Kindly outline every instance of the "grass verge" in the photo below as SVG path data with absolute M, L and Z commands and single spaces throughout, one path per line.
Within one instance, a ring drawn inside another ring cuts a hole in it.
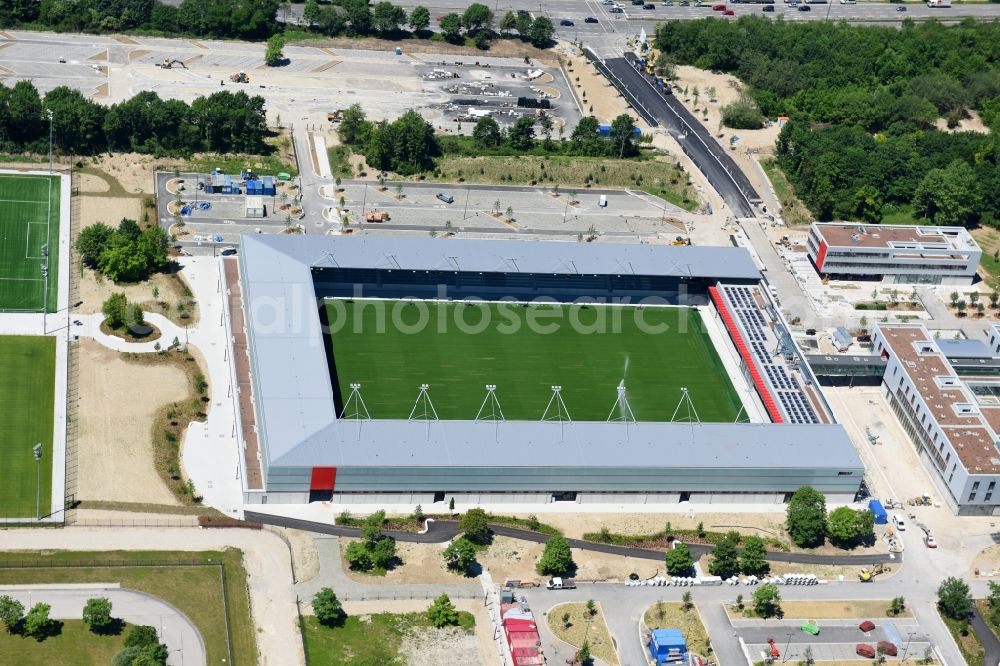
M 889 600 L 848 600 L 814 601 L 792 601 L 782 600 L 781 605 L 786 619 L 856 619 L 860 620 L 884 617 L 888 617 Z M 913 617 L 912 611 L 908 608 L 893 618 L 908 618 Z
M 669 540 L 666 531 L 650 534 L 641 534 L 635 535 L 614 533 L 604 529 L 598 532 L 585 532 L 582 539 L 599 543 L 640 548 L 650 548 L 663 549 L 668 545 L 668 541 L 678 539 L 686 543 L 692 543 L 710 545 L 716 545 L 724 539 L 727 533 L 690 529 L 679 529 L 669 528 Z M 765 546 L 773 550 L 790 551 L 788 543 L 773 537 L 763 537 Z
M 558 604 L 550 610 L 547 617 L 548 627 L 556 637 L 578 648 L 582 646 L 584 640 L 588 641 L 591 654 L 612 666 L 616 666 L 620 663 L 606 623 L 604 619 L 602 607 L 599 603 L 595 603 L 595 612 L 592 616 L 583 602 Z
M 789 226 L 800 225 L 807 225 L 815 221 L 812 215 L 801 200 L 797 196 L 791 183 L 774 158 L 761 160 L 760 164 L 768 178 L 782 207 L 782 218 Z
M 353 170 L 349 161 L 352 154 L 351 147 L 344 145 L 337 145 L 328 148 L 328 159 L 332 175 L 335 177 L 349 178 L 353 176 Z
M 208 663 L 257 664 L 257 651 L 251 617 L 245 570 L 242 563 L 242 550 L 228 549 L 224 551 L 187 552 L 149 551 L 112 551 L 90 552 L 55 551 L 33 552 L 20 551 L 0 553 L 0 584 L 118 582 L 124 587 L 148 593 L 174 605 L 196 625 L 205 643 Z M 228 643 L 231 634 L 231 656 Z M 48 663 L 65 663 L 57 660 Z
M 441 181 L 495 184 L 526 184 L 546 186 L 559 186 L 560 190 L 584 189 L 590 187 L 623 188 L 642 190 L 664 198 L 690 211 L 698 207 L 697 196 L 688 184 L 688 176 L 678 164 L 665 158 L 638 160 L 556 156 L 523 157 L 503 156 L 472 157 L 445 155 L 439 161 L 434 171 L 428 174 L 428 178 Z
M 711 650 L 709 638 L 696 607 L 692 604 L 686 611 L 682 602 L 672 602 L 660 601 L 646 609 L 642 620 L 648 629 L 673 628 L 679 628 L 686 639 L 687 649 L 699 655 L 705 657 L 710 656 Z
M 328 627 L 321 624 L 312 616 L 301 617 L 301 625 L 307 663 L 311 666 L 354 666 L 360 664 L 369 664 L 383 666 L 402 666 L 400 648 L 410 630 L 417 628 L 428 628 L 432 626 L 424 612 L 399 614 L 382 613 L 366 616 L 349 616 L 340 627 Z M 470 633 L 474 632 L 475 618 L 470 612 L 458 611 L 460 630 Z
M 965 661 L 968 666 L 983 666 L 985 653 L 983 646 L 977 635 L 968 624 L 940 614 L 942 620 L 948 628 L 959 649 Z
M 58 628 L 57 632 L 41 641 L 18 634 L 11 634 L 6 631 L 0 632 L 0 656 L 5 664 L 15 664 L 19 666 L 49 666 L 56 664 L 63 666 L 87 666 L 99 664 L 110 664 L 113 658 L 123 647 L 125 635 L 128 630 L 128 625 L 124 625 L 121 633 L 115 635 L 105 634 L 96 634 L 90 631 L 81 620 L 53 620 Z

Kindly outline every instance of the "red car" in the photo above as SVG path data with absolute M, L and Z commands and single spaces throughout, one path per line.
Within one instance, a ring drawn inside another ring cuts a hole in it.
M 443 15 L 439 15 L 436 17 L 436 21 L 440 22 L 441 21 L 442 21 L 445 16 Z
M 866 620 L 860 623 L 858 628 L 863 632 L 867 633 L 872 631 L 875 629 L 875 625 L 871 620 Z
M 867 644 L 862 643 L 856 645 L 856 654 L 863 657 L 868 658 L 873 658 L 876 654 L 876 650 L 872 646 Z
M 726 11 L 727 8 L 725 4 L 718 4 L 712 6 L 712 10 L 715 11 Z
M 723 11 L 722 15 L 725 16 L 734 16 L 735 14 L 736 13 L 732 10 L 728 9 L 724 11 Z
M 889 656 L 893 656 L 893 657 L 897 655 L 897 646 L 891 642 L 883 640 L 877 643 L 877 650 L 883 654 Z

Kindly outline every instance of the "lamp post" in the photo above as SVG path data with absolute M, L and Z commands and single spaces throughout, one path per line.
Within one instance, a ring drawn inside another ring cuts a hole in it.
M 40 519 L 40 464 L 42 457 L 42 443 L 36 443 L 33 448 L 33 453 L 36 464 L 36 521 Z
M 53 152 L 52 148 L 53 126 L 53 113 L 51 109 L 46 110 L 49 123 L 49 172 L 52 173 L 53 169 Z

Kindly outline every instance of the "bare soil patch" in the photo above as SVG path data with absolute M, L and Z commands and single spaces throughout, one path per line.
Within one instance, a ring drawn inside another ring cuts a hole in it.
M 783 600 L 781 604 L 785 619 L 870 619 L 888 617 L 886 612 L 890 602 L 886 600 L 839 600 L 817 601 L 791 601 Z M 906 609 L 896 617 L 901 618 L 908 618 L 913 616 L 912 611 Z
M 93 340 L 81 339 L 79 343 L 80 357 L 80 414 L 77 499 L 174 505 L 178 504 L 155 470 L 150 424 L 155 414 L 164 404 L 183 399 L 187 394 L 187 383 L 183 371 L 164 365 L 136 366 L 119 353 L 106 349 Z
M 584 110 L 587 115 L 593 115 L 602 123 L 609 123 L 620 114 L 627 113 L 634 116 L 625 100 L 607 78 L 600 74 L 596 67 L 585 58 L 574 48 L 570 48 L 564 57 L 566 74 L 570 84 L 578 100 L 585 99 Z M 640 117 L 636 124 L 644 130 L 648 130 L 648 126 Z
M 370 37 L 360 38 L 333 37 L 317 40 L 310 39 L 299 44 L 321 48 L 338 48 L 362 50 L 393 51 L 398 47 L 405 53 L 439 53 L 445 55 L 456 55 L 475 56 L 479 58 L 492 57 L 522 57 L 527 56 L 550 64 L 556 61 L 551 51 L 539 49 L 527 43 L 514 39 L 494 40 L 486 53 L 473 46 L 456 45 L 445 42 L 420 39 L 396 40 L 386 40 Z
M 145 312 L 162 314 L 181 326 L 197 324 L 199 317 L 199 309 L 196 301 L 192 300 L 190 290 L 180 272 L 154 273 L 149 280 L 140 283 L 116 284 L 104 278 L 91 269 L 84 268 L 82 274 L 74 277 L 78 284 L 81 304 L 75 311 L 86 314 L 100 312 L 104 301 L 113 293 L 124 293 L 129 302 L 138 303 Z M 155 288 L 157 295 L 153 297 Z

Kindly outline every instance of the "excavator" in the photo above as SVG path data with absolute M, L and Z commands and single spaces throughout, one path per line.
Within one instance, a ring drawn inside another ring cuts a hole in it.
M 157 66 L 163 69 L 172 69 L 173 65 L 177 65 L 187 70 L 186 64 L 182 60 L 176 59 L 172 59 L 164 58 Z
M 883 563 L 879 563 L 870 568 L 863 568 L 859 573 L 859 579 L 863 582 L 871 582 L 877 575 L 890 572 L 892 569 Z

